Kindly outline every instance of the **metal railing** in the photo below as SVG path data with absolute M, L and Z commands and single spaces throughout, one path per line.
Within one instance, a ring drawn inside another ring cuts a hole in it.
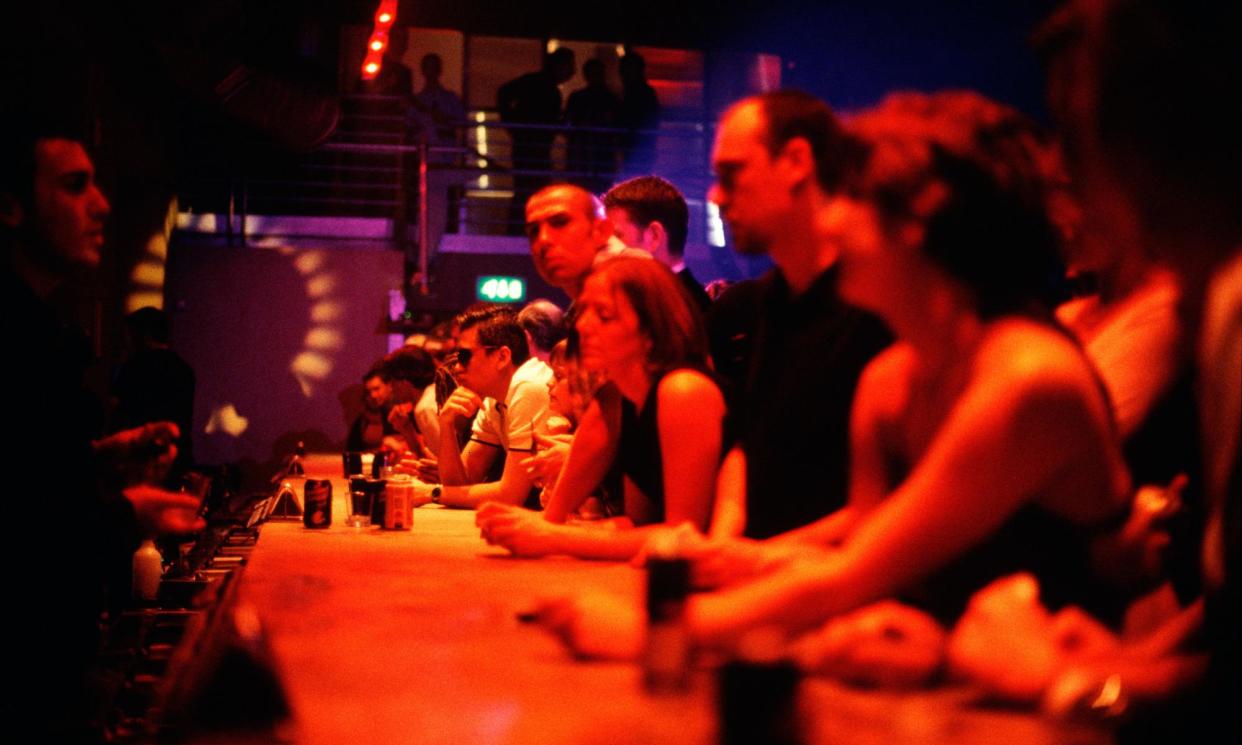
M 710 134 L 702 123 L 664 122 L 658 130 L 634 131 L 619 129 L 502 124 L 493 112 L 475 111 L 453 128 L 455 142 L 425 142 L 400 97 L 350 96 L 342 99 L 342 118 L 336 132 L 326 143 L 307 153 L 291 154 L 256 145 L 224 150 L 203 148 L 208 155 L 186 169 L 191 175 L 179 188 L 180 205 L 189 212 L 225 215 L 231 240 L 246 241 L 247 215 L 371 218 L 391 221 L 391 245 L 404 250 L 425 278 L 428 243 L 434 251 L 436 226 L 444 233 L 488 235 L 520 235 L 525 196 L 551 180 L 575 182 L 598 192 L 624 177 L 655 172 L 679 186 L 692 206 L 691 241 L 704 241 L 703 201 L 707 189 Z

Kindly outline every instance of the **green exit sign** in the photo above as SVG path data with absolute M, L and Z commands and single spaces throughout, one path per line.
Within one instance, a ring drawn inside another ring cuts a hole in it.
M 524 301 L 526 297 L 526 281 L 520 277 L 494 276 L 479 276 L 476 281 L 476 298 L 481 301 L 507 303 L 515 303 Z

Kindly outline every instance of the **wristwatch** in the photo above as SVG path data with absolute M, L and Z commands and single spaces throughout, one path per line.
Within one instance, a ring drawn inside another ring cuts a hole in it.
M 437 484 L 432 487 L 430 494 L 432 503 L 439 505 L 441 504 L 442 486 Z

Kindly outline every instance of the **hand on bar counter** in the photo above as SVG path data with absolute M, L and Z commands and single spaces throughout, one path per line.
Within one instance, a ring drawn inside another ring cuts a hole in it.
M 535 612 L 536 622 L 559 638 L 578 658 L 621 660 L 632 660 L 637 658 L 642 648 L 645 629 L 645 619 L 636 605 L 623 599 L 607 593 L 592 591 L 569 598 L 551 598 L 538 601 Z
M 1195 602 L 1144 635 L 1119 637 L 1078 607 L 1070 606 L 1053 613 L 1040 603 L 1038 582 L 1028 573 L 999 579 L 976 594 L 950 636 L 947 652 L 950 675 L 971 683 L 992 699 L 1042 706 L 1045 713 L 1059 718 L 1113 719 L 1121 715 L 1133 701 L 1167 701 L 1178 693 L 1190 690 L 1206 668 L 1207 655 L 1186 649 L 1203 625 L 1203 602 Z
M 749 580 L 777 569 L 795 558 L 824 551 L 805 544 L 766 542 L 743 538 L 716 538 L 685 545 L 684 555 L 692 561 L 692 585 L 700 589 L 714 589 Z
M 405 456 L 394 467 L 396 472 L 410 475 L 420 481 L 430 484 L 440 482 L 440 477 L 438 463 L 434 458 L 421 458 Z
M 911 688 L 929 684 L 942 668 L 945 656 L 947 633 L 931 616 L 915 608 L 887 599 L 831 620 L 819 629 L 805 634 L 793 643 L 793 654 L 800 668 L 809 672 L 835 678 L 856 684 L 894 688 Z
M 480 506 L 476 515 L 476 525 L 480 528 L 482 536 L 488 544 L 505 548 L 517 556 L 528 557 L 544 556 L 556 552 L 553 543 L 556 526 L 544 519 L 542 513 L 515 506 L 492 502 Z
M 205 521 L 197 515 L 200 504 L 196 497 L 185 494 L 171 492 L 157 487 L 146 485 L 127 486 L 122 492 L 133 507 L 139 526 L 146 535 L 155 536 L 159 535 L 192 533 L 205 527 Z

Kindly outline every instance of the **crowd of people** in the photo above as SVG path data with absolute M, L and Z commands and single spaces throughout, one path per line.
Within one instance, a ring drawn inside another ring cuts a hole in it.
M 1047 133 L 1020 112 L 971 91 L 895 92 L 873 107 L 842 118 L 815 96 L 793 90 L 762 93 L 734 103 L 719 120 L 712 155 L 714 201 L 740 252 L 771 257 L 771 271 L 710 298 L 683 264 L 688 214 L 683 196 L 660 176 L 637 176 L 596 195 L 590 182 L 546 184 L 525 199 L 524 228 L 537 272 L 572 300 L 567 310 L 541 299 L 520 308 L 479 303 L 439 331 L 386 356 L 364 375 L 368 406 L 349 433 L 349 449 L 378 449 L 415 478 L 414 503 L 473 510 L 483 539 L 523 558 L 564 555 L 596 560 L 639 561 L 655 541 L 688 559 L 697 591 L 686 604 L 685 630 L 697 648 L 736 651 L 754 634 L 777 634 L 806 671 L 876 686 L 921 686 L 950 677 L 969 682 L 994 700 L 1040 707 L 1051 716 L 1127 717 L 1129 741 L 1237 741 L 1239 502 L 1242 498 L 1242 234 L 1238 142 L 1226 94 L 1241 72 L 1230 37 L 1240 29 L 1237 9 L 1151 0 L 1080 0 L 1059 11 L 1038 34 L 1057 128 Z M 69 273 L 97 265 L 106 203 L 78 138 L 45 130 L 5 140 L 15 155 L 0 187 L 9 303 L 27 318 L 20 347 L 38 352 L 31 389 L 45 370 L 65 393 L 81 389 L 79 344 L 49 311 L 49 299 Z M 35 475 L 54 472 L 46 442 L 74 458 L 71 483 L 45 484 L 104 530 L 78 530 L 66 559 L 107 553 L 143 534 L 194 529 L 193 500 L 105 475 L 125 461 L 171 462 L 177 425 L 149 425 L 103 438 L 62 429 L 78 418 L 73 395 L 19 417 L 42 433 L 21 457 Z M 642 609 L 618 598 L 561 596 L 542 600 L 537 616 L 579 656 L 624 659 L 638 655 L 645 627 Z M 36 633 L 85 641 L 60 651 L 81 669 L 90 652 L 83 606 Z M 541 74 L 560 83 L 567 56 L 553 53 Z M 86 576 L 75 602 L 90 607 L 95 583 Z
M 468 309 L 459 323 L 490 312 L 514 327 L 509 337 L 468 332 L 450 369 L 461 384 L 442 414 L 442 479 L 429 479 L 425 465 L 406 468 L 421 477 L 417 501 L 474 507 L 483 538 L 518 555 L 631 561 L 673 530 L 699 591 L 688 603 L 687 630 L 699 647 L 736 649 L 751 632 L 778 630 L 807 669 L 873 684 L 921 685 L 948 675 L 967 679 L 999 700 L 1041 705 L 1052 714 L 1114 716 L 1129 706 L 1136 740 L 1238 731 L 1229 696 L 1236 695 L 1239 385 L 1237 178 L 1225 164 L 1236 147 L 1214 103 L 1233 63 L 1213 55 L 1231 18 L 1138 1 L 1071 4 L 1040 32 L 1057 129 L 1048 133 L 1018 111 L 973 92 L 894 93 L 872 108 L 839 119 L 823 101 L 796 91 L 767 92 L 735 103 L 720 119 L 711 161 L 717 180 L 710 193 L 741 252 L 768 255 L 776 268 L 711 300 L 680 263 L 686 228 L 684 199 L 655 175 L 617 184 L 597 199 L 584 184 L 554 183 L 529 196 L 525 216 L 533 261 L 543 277 L 569 295 L 563 354 L 528 391 L 536 406 L 512 406 L 508 440 L 482 434 L 490 407 L 514 401 L 517 313 L 495 308 Z M 618 599 L 552 598 L 541 607 L 547 625 L 580 655 L 629 658 L 641 648 L 643 613 Z M 513 491 L 456 486 L 479 478 L 458 466 L 452 425 L 480 412 L 468 448 L 505 449 L 505 482 L 513 453 L 525 477 Z M 1159 79 L 1182 87 L 1175 113 L 1143 109 L 1141 81 L 1157 52 L 1180 60 Z

